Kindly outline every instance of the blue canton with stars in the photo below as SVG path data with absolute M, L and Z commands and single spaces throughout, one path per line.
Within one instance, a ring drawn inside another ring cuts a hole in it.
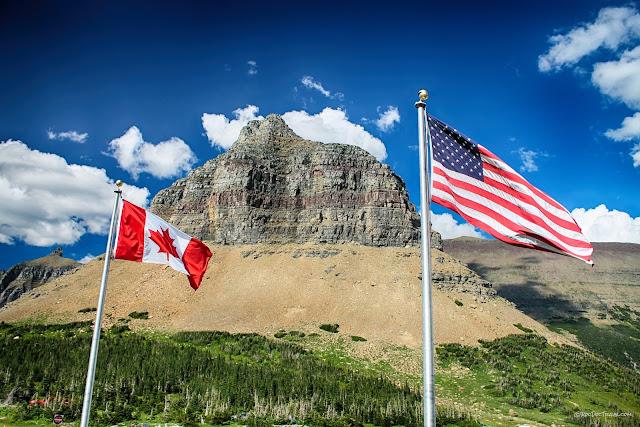
M 431 138 L 433 159 L 449 169 L 479 180 L 484 182 L 483 175 L 483 169 L 481 157 L 477 144 L 462 134 L 432 116 L 427 115 Z

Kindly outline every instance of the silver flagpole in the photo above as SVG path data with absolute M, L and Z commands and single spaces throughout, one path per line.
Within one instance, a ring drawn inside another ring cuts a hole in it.
M 424 427 L 435 427 L 436 423 L 435 396 L 434 365 L 433 326 L 431 279 L 430 217 L 430 190 L 428 152 L 426 144 L 426 135 L 427 131 L 425 126 L 426 108 L 427 90 L 419 90 L 420 101 L 414 104 L 418 111 L 419 141 L 420 171 L 420 189 L 421 229 L 422 269 L 423 323 L 423 348 L 424 396 L 423 400 L 424 406 Z
M 97 357 L 101 330 L 101 325 L 106 288 L 109 269 L 113 246 L 113 240 L 116 224 L 115 218 L 118 211 L 119 202 L 122 192 L 120 188 L 123 184 L 121 180 L 117 180 L 116 184 L 118 188 L 115 192 L 115 197 L 107 245 L 106 249 L 104 266 L 98 304 L 91 348 L 89 364 L 84 397 L 83 408 L 81 422 L 81 427 L 87 427 L 89 422 L 89 418 Z

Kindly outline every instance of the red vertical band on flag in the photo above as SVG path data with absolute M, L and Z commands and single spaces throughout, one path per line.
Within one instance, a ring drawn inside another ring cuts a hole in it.
M 123 203 L 118 235 L 117 245 L 114 258 L 142 262 L 144 250 L 144 231 L 146 219 L 146 211 L 140 207 L 136 206 L 123 199 Z
M 204 243 L 187 235 L 159 217 L 124 200 L 121 212 L 116 245 L 115 258 L 140 262 L 164 264 L 169 265 L 176 270 L 187 275 L 191 286 L 194 290 L 198 288 L 206 271 L 212 253 Z M 187 244 L 181 255 L 179 248 L 183 248 Z M 149 236 L 145 238 L 148 229 Z M 176 246 L 175 241 L 181 242 Z M 158 254 L 162 255 L 158 259 Z
M 192 237 L 182 257 L 182 261 L 187 271 L 189 272 L 188 279 L 192 288 L 196 290 L 200 284 L 208 265 L 209 259 L 211 258 L 212 254 L 208 247 L 200 241 Z

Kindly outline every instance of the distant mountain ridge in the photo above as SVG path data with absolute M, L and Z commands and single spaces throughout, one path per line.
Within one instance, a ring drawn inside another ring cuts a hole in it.
M 57 248 L 53 252 L 46 256 L 41 258 L 16 264 L 5 271 L 0 271 L 0 308 L 8 303 L 17 299 L 23 294 L 52 280 L 59 277 L 69 271 L 82 265 L 75 260 L 62 257 L 63 253 L 62 248 Z
M 605 317 L 613 306 L 628 306 L 635 310 L 640 310 L 640 245 L 631 243 L 614 243 L 594 242 L 593 260 L 596 265 L 592 267 L 574 258 L 516 247 L 491 239 L 458 238 L 443 241 L 444 251 L 467 265 L 485 279 L 491 282 L 499 295 L 515 303 L 519 309 L 540 321 L 547 321 L 553 318 L 586 316 L 594 318 Z
M 465 263 L 484 279 L 492 283 L 498 295 L 514 303 L 517 308 L 555 331 L 563 334 L 574 342 L 620 364 L 636 369 L 640 360 L 640 269 L 640 245 L 631 243 L 597 242 L 593 243 L 594 250 L 592 259 L 595 264 L 592 268 L 578 259 L 511 246 L 495 240 L 460 238 L 443 241 L 444 249 L 454 257 Z

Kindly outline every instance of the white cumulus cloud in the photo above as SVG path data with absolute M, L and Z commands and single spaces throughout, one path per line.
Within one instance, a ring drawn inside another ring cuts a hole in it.
M 570 212 L 582 230 L 587 239 L 593 242 L 623 242 L 636 243 L 640 244 L 640 217 L 633 218 L 628 213 L 615 210 L 610 210 L 603 204 L 593 209 L 577 208 Z
M 85 264 L 91 261 L 96 258 L 96 256 L 89 253 L 79 260 L 78 261 L 79 263 L 84 264 Z
M 592 83 L 604 94 L 621 101 L 631 108 L 640 109 L 640 46 L 631 50 L 623 52 L 619 60 L 599 63 L 595 64 L 592 76 Z
M 383 142 L 369 133 L 361 126 L 350 122 L 344 110 L 338 109 L 326 108 L 316 115 L 311 115 L 305 111 L 291 111 L 282 115 L 282 117 L 289 127 L 297 134 L 305 139 L 327 143 L 339 143 L 353 145 L 360 147 L 369 152 L 380 161 L 384 160 L 387 156 L 386 148 Z
M 558 34 L 550 37 L 551 48 L 543 55 L 539 56 L 538 67 L 540 71 L 545 72 L 559 70 L 564 66 L 575 64 L 586 56 L 602 47 L 614 50 L 631 39 L 640 35 L 640 14 L 632 7 L 608 7 L 600 10 L 598 16 L 594 22 L 585 24 L 577 27 L 565 34 Z
M 112 212 L 115 186 L 104 170 L 93 167 L 68 163 L 65 159 L 57 155 L 33 150 L 21 141 L 8 140 L 0 143 L 0 226 L 0 243 L 13 244 L 17 240 L 21 240 L 30 245 L 39 246 L 50 246 L 56 244 L 74 244 L 84 233 L 99 234 L 106 234 Z M 125 184 L 122 188 L 123 195 L 127 200 L 145 208 L 149 195 L 148 189 Z
M 84 143 L 88 137 L 88 133 L 78 133 L 77 131 L 73 131 L 61 132 L 57 133 L 51 130 L 48 130 L 47 133 L 48 138 L 54 140 L 68 140 L 79 143 Z
M 548 155 L 542 153 L 531 150 L 527 150 L 522 147 L 518 149 L 518 153 L 523 163 L 520 167 L 521 172 L 533 172 L 538 171 L 538 167 L 535 161 L 538 156 L 546 157 Z
M 325 108 L 322 112 L 312 115 L 304 111 L 292 111 L 284 113 L 281 117 L 293 131 L 303 138 L 326 143 L 340 143 L 359 146 L 373 155 L 379 160 L 384 160 L 387 156 L 386 148 L 383 142 L 369 133 L 361 126 L 350 122 L 345 112 L 339 109 Z M 251 120 L 261 120 L 265 117 L 258 115 L 259 107 L 252 105 L 237 109 L 233 112 L 235 119 L 229 120 L 224 114 L 203 114 L 202 121 L 207 136 L 212 145 L 226 150 L 236 141 L 242 128 Z
M 135 180 L 142 173 L 148 173 L 157 178 L 168 178 L 177 176 L 190 170 L 197 159 L 195 155 L 187 144 L 179 138 L 173 137 L 167 141 L 163 141 L 155 145 L 144 141 L 142 134 L 136 126 L 132 126 L 123 136 L 112 140 L 109 144 L 109 155 L 117 159 L 119 166 L 131 174 Z
M 400 123 L 400 116 L 398 108 L 394 106 L 388 106 L 387 110 L 378 114 L 380 115 L 379 119 L 375 120 L 375 123 L 379 130 L 383 132 L 387 132 L 393 129 L 395 123 Z M 378 107 L 378 111 L 380 111 L 380 107 Z
M 624 119 L 620 128 L 614 130 L 610 129 L 605 132 L 605 136 L 616 141 L 627 141 L 635 139 L 640 139 L 640 112 L 636 112 L 633 117 L 628 117 Z
M 634 146 L 630 155 L 632 156 L 633 162 L 634 167 L 639 167 L 640 165 L 640 143 L 639 143 L 635 145 Z
M 591 82 L 604 94 L 623 102 L 628 106 L 636 110 L 640 109 L 640 45 L 630 51 L 624 51 L 619 60 L 595 64 Z M 604 135 L 616 141 L 628 141 L 640 139 L 640 112 L 636 112 L 633 116 L 627 117 L 623 120 L 620 128 L 607 130 Z M 636 143 L 632 148 L 630 154 L 633 160 L 633 167 L 640 167 L 640 143 Z
M 624 103 L 631 108 L 640 110 L 640 45 L 633 50 L 624 52 L 619 61 L 613 61 L 595 64 L 592 76 L 592 82 L 605 94 Z M 604 135 L 616 141 L 623 141 L 640 140 L 640 112 L 636 112 L 633 116 L 627 117 L 623 120 L 620 128 L 607 130 Z M 633 160 L 633 167 L 640 167 L 640 143 L 636 143 L 632 148 L 630 154 Z
M 248 74 L 250 75 L 254 75 L 258 73 L 256 61 L 251 60 L 246 63 L 249 65 Z
M 339 92 L 332 94 L 329 90 L 325 89 L 321 83 L 317 81 L 311 76 L 308 75 L 301 78 L 301 82 L 306 88 L 310 89 L 314 89 L 318 91 L 323 95 L 328 98 L 342 100 L 344 99 L 344 94 Z
M 216 146 L 225 150 L 229 148 L 238 138 L 240 131 L 249 121 L 256 120 L 261 120 L 265 117 L 257 115 L 259 108 L 253 105 L 249 105 L 244 108 L 239 108 L 233 111 L 235 119 L 230 120 L 223 114 L 214 114 L 204 113 L 202 117 L 202 123 L 208 138 L 212 146 Z
M 455 218 L 450 213 L 436 214 L 432 213 L 430 216 L 433 229 L 441 234 L 443 239 L 451 239 L 463 236 L 482 238 L 484 237 L 481 232 L 472 225 L 466 222 L 459 224 Z
M 613 60 L 595 63 L 591 75 L 591 82 L 600 92 L 616 101 L 620 101 L 635 110 L 640 110 L 640 44 L 640 14 L 634 5 L 622 7 L 608 7 L 601 9 L 595 21 L 577 27 L 565 34 L 560 34 L 550 37 L 551 47 L 548 52 L 539 57 L 538 67 L 541 72 L 556 71 L 566 66 L 576 66 L 574 70 L 585 70 L 576 64 L 591 53 L 603 47 L 611 50 L 618 58 Z M 633 116 L 625 118 L 620 129 L 610 129 L 604 134 L 615 141 L 628 141 L 638 137 L 638 113 Z M 634 167 L 640 166 L 640 143 L 635 143 L 630 152 Z M 624 48 L 630 45 L 633 47 L 618 53 Z

